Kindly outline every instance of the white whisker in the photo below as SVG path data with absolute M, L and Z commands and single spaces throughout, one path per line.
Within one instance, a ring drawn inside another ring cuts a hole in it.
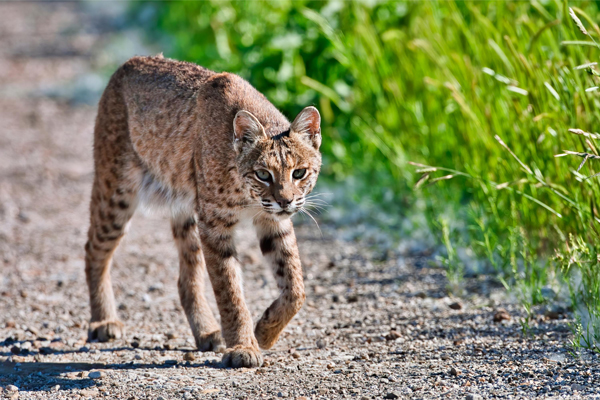
M 330 205 L 326 203 L 319 203 L 311 201 L 308 201 L 304 204 L 317 206 L 322 207 L 326 207 Z
M 330 205 L 326 204 L 310 202 L 306 202 L 305 204 L 306 206 L 315 208 L 324 210 Z
M 311 207 L 321 209 L 326 209 L 326 206 L 321 204 L 306 203 L 305 205 L 309 207 Z
M 317 192 L 309 194 L 309 196 L 313 196 L 328 195 L 333 195 L 333 193 L 325 192 Z
M 328 204 L 328 202 L 324 200 L 320 199 L 307 199 L 304 201 L 308 202 L 317 203 L 317 202 L 321 204 Z
M 310 201 L 314 201 L 327 202 L 327 200 L 320 198 L 306 197 L 305 200 Z
M 257 216 L 263 212 L 264 212 L 262 208 L 259 211 L 251 217 L 251 220 L 254 220 Z
M 323 237 L 323 235 L 321 230 L 315 218 L 304 208 L 300 208 L 299 212 L 300 211 L 311 218 L 317 227 L 321 236 L 322 239 Z
M 307 198 L 304 200 L 308 201 L 312 201 L 327 202 L 326 200 L 317 198 Z

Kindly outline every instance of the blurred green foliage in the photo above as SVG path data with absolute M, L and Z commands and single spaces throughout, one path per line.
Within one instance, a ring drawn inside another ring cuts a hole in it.
M 215 70 L 235 72 L 248 80 L 261 91 L 291 119 L 306 105 L 316 105 L 322 114 L 324 125 L 323 153 L 328 157 L 324 173 L 340 179 L 360 171 L 376 184 L 374 188 L 405 190 L 411 175 L 405 168 L 404 152 L 396 136 L 407 133 L 400 127 L 412 125 L 411 116 L 403 112 L 401 106 L 404 83 L 412 84 L 399 78 L 395 63 L 385 51 L 386 42 L 398 42 L 396 28 L 409 21 L 410 4 L 392 3 L 377 6 L 376 19 L 371 16 L 372 9 L 361 3 L 304 1 L 246 2 L 202 2 L 165 2 L 145 4 L 146 9 L 135 13 L 145 16 L 145 24 L 155 40 L 164 40 L 165 56 L 191 61 Z
M 530 1 L 419 1 L 295 1 L 245 2 L 216 1 L 140 3 L 134 10 L 151 37 L 163 45 L 165 56 L 195 62 L 212 69 L 236 72 L 250 81 L 291 119 L 305 105 L 315 104 L 323 115 L 324 174 L 341 181 L 351 176 L 365 182 L 361 196 L 378 199 L 386 207 L 399 199 L 408 205 L 422 198 L 435 230 L 436 215 L 449 209 L 459 210 L 450 225 L 480 257 L 486 257 L 508 287 L 522 287 L 526 305 L 545 301 L 541 290 L 560 274 L 555 261 L 545 261 L 553 251 L 569 254 L 567 239 L 571 234 L 591 249 L 589 253 L 598 254 L 598 201 L 600 193 L 597 179 L 583 179 L 599 170 L 596 160 L 590 160 L 580 172 L 575 172 L 581 160 L 572 156 L 557 159 L 553 156 L 568 150 L 597 154 L 596 145 L 588 138 L 567 132 L 568 127 L 594 132 L 600 119 L 600 92 L 586 89 L 599 86 L 598 77 L 574 67 L 598 59 L 599 49 L 577 29 L 568 12 L 568 3 L 562 0 Z M 591 36 L 600 39 L 597 2 L 583 0 L 574 4 Z M 584 290 L 598 287 L 599 277 L 596 269 L 585 272 Z M 430 182 L 445 177 L 434 185 L 425 184 L 416 192 L 411 189 L 420 175 Z M 450 227 L 440 230 L 440 240 L 450 247 Z M 588 304 L 600 316 L 600 303 Z M 574 263 L 581 268 L 592 268 L 590 263 Z M 417 171 L 407 161 L 423 164 Z

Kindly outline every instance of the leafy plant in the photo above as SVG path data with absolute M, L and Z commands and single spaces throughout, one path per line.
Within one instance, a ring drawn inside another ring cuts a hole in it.
M 575 263 L 566 268 L 558 258 L 545 262 L 570 234 L 595 250 L 600 222 L 596 204 L 600 191 L 596 175 L 596 164 L 552 156 L 557 154 L 578 155 L 586 161 L 597 157 L 595 126 L 600 119 L 600 93 L 594 61 L 599 60 L 598 2 L 580 1 L 570 10 L 565 0 L 518 2 L 407 1 L 329 2 L 283 0 L 275 2 L 204 1 L 200 2 L 140 2 L 131 11 L 167 56 L 196 62 L 210 68 L 240 73 L 290 117 L 307 105 L 316 104 L 323 116 L 324 177 L 337 182 L 361 181 L 352 197 L 377 201 L 388 213 L 411 213 L 417 203 L 427 202 L 432 214 L 446 216 L 448 233 L 454 230 L 454 221 L 461 221 L 468 228 L 459 230 L 462 242 L 470 245 L 478 257 L 486 258 L 507 287 L 522 294 L 522 301 L 528 308 L 543 301 L 542 288 L 558 279 L 561 271 L 574 276 L 573 270 L 581 271 L 583 277 L 572 301 L 597 314 L 595 300 L 582 295 L 598 289 L 599 277 L 594 263 Z M 444 233 L 441 238 L 447 249 L 457 243 Z M 447 258 L 449 269 L 461 273 L 454 259 Z M 416 183 L 421 190 L 411 190 Z

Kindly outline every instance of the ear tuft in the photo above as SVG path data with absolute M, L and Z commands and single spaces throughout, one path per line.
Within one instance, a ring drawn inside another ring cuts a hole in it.
M 244 110 L 242 110 L 237 112 L 233 122 L 234 130 L 234 147 L 239 153 L 245 143 L 252 143 L 266 136 L 263 126 L 253 114 Z
M 320 126 L 321 120 L 318 110 L 314 106 L 310 106 L 303 109 L 294 120 L 291 126 L 290 130 L 300 135 L 310 142 L 316 150 L 320 147 L 321 141 L 321 130 Z

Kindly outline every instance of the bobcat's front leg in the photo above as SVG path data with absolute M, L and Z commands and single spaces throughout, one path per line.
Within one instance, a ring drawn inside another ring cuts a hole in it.
M 223 364 L 227 367 L 239 368 L 244 367 L 260 367 L 264 361 L 253 332 L 253 321 L 244 300 L 240 267 L 236 259 L 236 250 L 234 244 L 232 227 L 228 228 L 224 225 L 216 226 L 215 221 L 211 221 L 203 227 L 201 237 L 207 268 L 221 317 L 222 334 L 227 346 L 223 359 Z
M 280 295 L 266 310 L 256 326 L 255 335 L 261 348 L 268 349 L 272 347 L 285 327 L 304 304 L 305 296 L 302 270 L 295 236 L 291 220 L 277 221 L 263 218 L 255 221 L 262 254 L 270 260 L 278 286 L 282 291 Z

